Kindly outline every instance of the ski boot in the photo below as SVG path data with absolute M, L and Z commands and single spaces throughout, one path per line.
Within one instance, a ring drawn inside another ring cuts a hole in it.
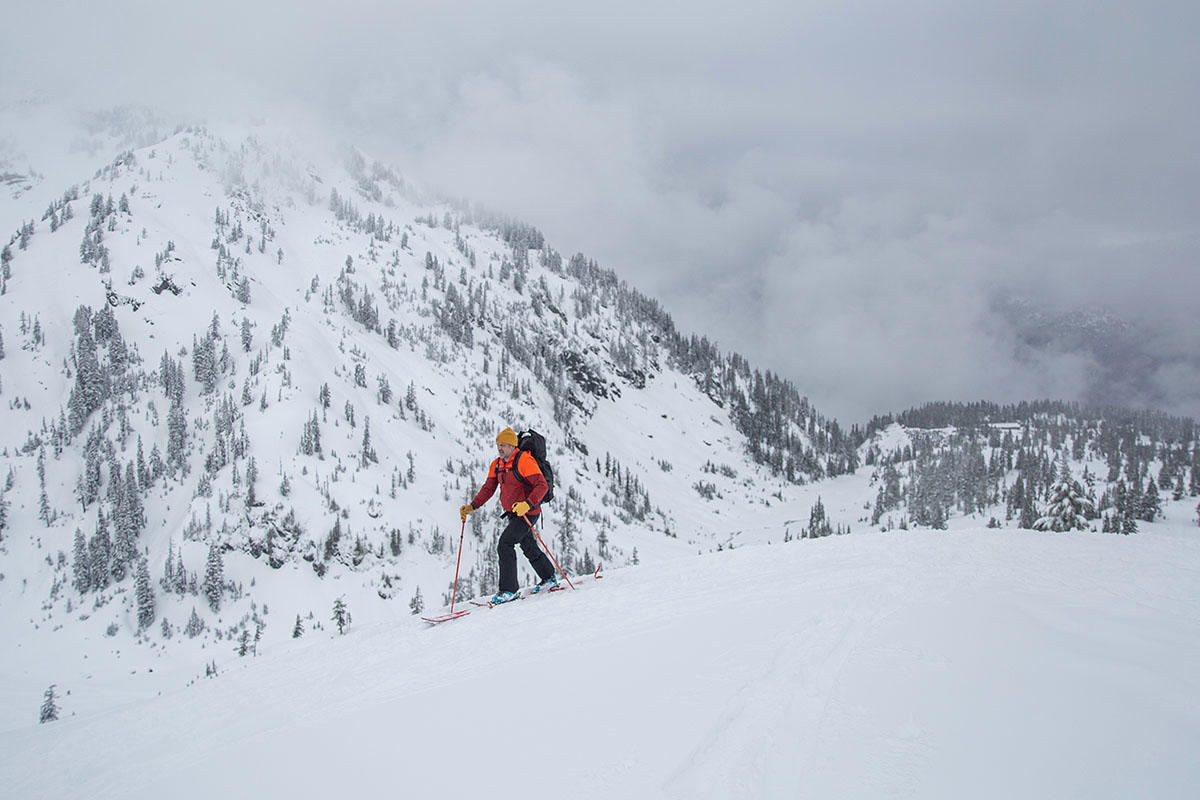
M 556 575 L 553 575 L 544 580 L 532 589 L 532 593 L 536 594 L 546 591 L 551 591 L 559 587 L 559 583 Z
M 493 606 L 513 601 L 520 598 L 519 592 L 508 591 L 504 591 L 498 593 L 491 598 L 488 605 Z

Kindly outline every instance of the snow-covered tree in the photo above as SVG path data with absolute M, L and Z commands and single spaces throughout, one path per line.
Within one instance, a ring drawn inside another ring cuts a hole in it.
M 1058 479 L 1052 489 L 1050 504 L 1045 514 L 1034 523 L 1034 529 L 1045 531 L 1054 531 L 1085 530 L 1087 526 L 1087 518 L 1093 511 L 1092 505 L 1080 483 L 1072 477 L 1067 460 L 1064 455 L 1060 469 Z
M 89 551 L 91 582 L 91 589 L 102 590 L 109 585 L 111 574 L 112 542 L 108 531 L 106 517 L 101 509 L 97 515 L 96 531 L 89 541 Z
M 1137 513 L 1138 519 L 1148 522 L 1154 522 L 1157 517 L 1161 514 L 1161 499 L 1157 486 L 1153 480 L 1148 480 L 1145 492 L 1141 496 L 1140 507 Z
M 202 633 L 205 627 L 194 606 L 192 612 L 184 632 L 190 638 L 194 638 Z
M 40 723 L 44 723 L 58 720 L 59 710 L 55 690 L 55 686 L 51 685 L 46 691 L 40 713 Z
M 246 508 L 252 508 L 259 504 L 256 494 L 255 486 L 257 479 L 257 465 L 253 456 L 249 460 L 246 471 Z
M 346 630 L 351 624 L 351 615 L 342 597 L 338 597 L 335 601 L 333 609 L 333 620 L 338 629 L 339 634 L 344 634 Z
M 370 420 L 367 418 L 364 425 L 364 433 L 362 441 L 360 457 L 360 463 L 363 468 L 369 467 L 371 463 L 378 463 L 378 457 L 374 448 L 371 443 L 370 428 Z
M 139 628 L 144 630 L 152 624 L 156 617 L 156 606 L 154 592 L 149 572 L 147 559 L 143 556 L 139 559 L 136 574 L 136 589 L 137 611 Z
M 50 506 L 46 487 L 45 470 L 45 446 L 38 449 L 37 469 L 40 485 L 39 518 L 49 527 L 53 521 L 55 516 Z
M 74 537 L 73 556 L 73 584 L 76 590 L 83 594 L 91 588 L 91 566 L 85 537 L 81 529 L 76 528 Z
M 166 466 L 172 473 L 181 468 L 186 472 L 187 422 L 185 413 L 180 403 L 172 403 L 168 415 L 168 436 L 166 460 Z
M 211 609 L 215 612 L 220 610 L 224 580 L 223 575 L 223 555 L 221 549 L 214 543 L 209 549 L 203 586 L 203 594 L 207 599 Z

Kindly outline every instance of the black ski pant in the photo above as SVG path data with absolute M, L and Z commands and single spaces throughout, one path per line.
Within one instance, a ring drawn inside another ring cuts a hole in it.
M 529 523 L 538 524 L 541 515 L 531 515 L 528 519 L 513 515 L 506 515 L 507 524 L 499 538 L 497 549 L 499 560 L 499 592 L 516 592 L 519 588 L 515 547 L 518 543 L 541 582 L 554 575 L 555 570 L 550 560 L 538 545 L 537 539 Z

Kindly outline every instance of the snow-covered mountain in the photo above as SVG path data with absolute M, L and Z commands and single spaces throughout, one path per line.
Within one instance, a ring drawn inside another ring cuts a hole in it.
M 542 531 L 565 570 L 583 572 L 722 547 L 744 527 L 774 527 L 744 509 L 785 509 L 787 495 L 816 478 L 850 471 L 858 455 L 850 438 L 785 383 L 701 338 L 680 336 L 663 309 L 584 256 L 562 257 L 530 226 L 427 198 L 394 168 L 372 161 L 351 147 L 314 148 L 290 131 L 259 125 L 162 127 L 148 115 L 104 115 L 67 161 L 104 153 L 104 162 L 55 187 L 40 164 L 68 134 L 18 140 L 4 158 L 15 179 L 5 205 L 13 234 L 4 248 L 0 380 L 5 403 L 3 583 L 8 640 L 84 638 L 106 652 L 114 641 L 188 663 L 189 680 L 210 662 L 204 648 L 250 635 L 286 641 L 298 618 L 320 626 L 340 596 L 358 621 L 377 621 L 448 601 L 460 533 L 464 535 L 461 595 L 494 592 L 493 509 L 474 515 L 461 531 L 456 510 L 482 483 L 500 427 L 534 427 L 547 436 L 560 487 Z M 62 680 L 31 664 L 18 667 L 34 683 L 69 682 L 109 657 L 88 652 L 89 665 L 61 666 Z M 14 133 L 50 123 L 37 105 L 12 116 Z
M 965 698 L 985 691 L 987 636 L 933 645 L 942 630 L 957 638 L 975 615 L 1003 626 L 1002 647 L 1047 660 L 1054 680 L 1011 708 L 1033 713 L 1098 648 L 1142 647 L 1108 601 L 1097 606 L 1109 622 L 1066 650 L 1017 627 L 1026 612 L 1044 620 L 1074 601 L 1089 606 L 1122 563 L 1137 571 L 1121 602 L 1149 605 L 1143 629 L 1162 638 L 1124 674 L 1092 674 L 1065 713 L 1091 713 L 1091 700 L 1150 672 L 1160 658 L 1195 659 L 1196 593 L 1180 575 L 1198 564 L 1192 543 L 1200 454 L 1195 423 L 1152 413 L 1097 411 L 1057 403 L 933 405 L 845 430 L 812 407 L 797 388 L 702 336 L 676 330 L 668 310 L 584 255 L 563 256 L 536 227 L 431 194 L 365 153 L 266 123 L 173 125 L 142 112 L 112 112 L 67 125 L 44 103 L 4 109 L 2 221 L 7 225 L 0 288 L 0 395 L 6 438 L 0 445 L 0 726 L 10 759 L 0 774 L 26 797 L 60 794 L 36 775 L 77 740 L 110 739 L 154 715 L 196 721 L 200 752 L 234 759 L 212 786 L 260 781 L 239 753 L 280 730 L 263 757 L 273 763 L 329 746 L 356 764 L 354 787 L 406 786 L 367 765 L 403 718 L 407 778 L 419 794 L 437 790 L 438 742 L 524 729 L 548 718 L 582 729 L 593 711 L 603 719 L 585 738 L 607 761 L 587 766 L 564 737 L 548 778 L 585 793 L 657 796 L 790 796 L 789 785 L 835 795 L 835 772 L 876 722 L 889 725 L 870 745 L 879 752 L 940 754 L 967 719 L 942 706 L 931 723 L 913 705 L 949 680 Z M 461 545 L 458 605 L 495 590 L 495 503 L 460 526 L 456 509 L 476 492 L 505 425 L 545 433 L 558 484 L 541 529 L 547 546 L 582 589 L 427 629 L 414 614 L 446 607 Z M 183 721 L 163 740 L 130 744 L 148 776 L 126 782 L 92 763 L 62 785 L 136 797 L 178 777 L 179 741 L 193 732 Z M 1182 668 L 1164 680 L 1185 711 L 1155 716 L 1137 741 L 1196 741 L 1197 686 Z M 946 766 L 905 773 L 899 757 L 877 761 L 858 796 L 964 784 Z M 918 687 L 911 704 L 871 705 L 860 695 L 896 648 L 915 655 L 894 688 Z M 1052 495 L 1067 480 L 1094 535 L 1017 532 L 1050 514 Z M 546 682 L 541 707 L 492 671 L 508 662 Z M 51 685 L 60 722 L 25 738 Z M 1194 776 L 1168 752 L 1150 761 L 1175 786 Z M 1081 746 L 1047 785 L 1061 786 L 1086 755 Z M 1003 577 L 970 596 L 955 592 L 991 570 Z M 784 766 L 796 748 L 810 754 L 802 781 Z M 1177 588 L 1160 604 L 1145 587 L 1161 579 Z M 1037 631 L 1078 631 L 1087 612 Z M 662 729 L 633 717 L 661 702 Z M 335 603 L 351 614 L 348 638 L 332 622 Z M 1020 735 L 1015 712 L 1000 722 L 998 738 Z M 887 627 L 893 607 L 907 609 L 902 629 Z M 1100 529 L 1139 530 L 1143 537 L 1099 536 Z M 961 532 L 953 542 L 913 528 Z M 1037 560 L 1043 571 L 1024 577 L 1017 566 Z M 340 772 L 305 773 L 324 786 Z M 603 745 L 628 739 L 629 754 Z M 675 695 L 657 682 L 677 677 Z

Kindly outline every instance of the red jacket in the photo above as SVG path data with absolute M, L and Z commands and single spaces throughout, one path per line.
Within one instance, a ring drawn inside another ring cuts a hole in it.
M 549 487 L 534 457 L 529 453 L 517 450 L 510 459 L 497 458 L 492 462 L 487 479 L 471 503 L 474 508 L 478 509 L 490 499 L 499 485 L 500 501 L 505 512 L 511 512 L 513 505 L 521 500 L 527 502 L 532 508 L 528 515 L 536 515 L 541 512 L 537 505 L 548 491 Z M 529 484 L 528 488 L 513 472 L 514 461 L 521 475 Z

